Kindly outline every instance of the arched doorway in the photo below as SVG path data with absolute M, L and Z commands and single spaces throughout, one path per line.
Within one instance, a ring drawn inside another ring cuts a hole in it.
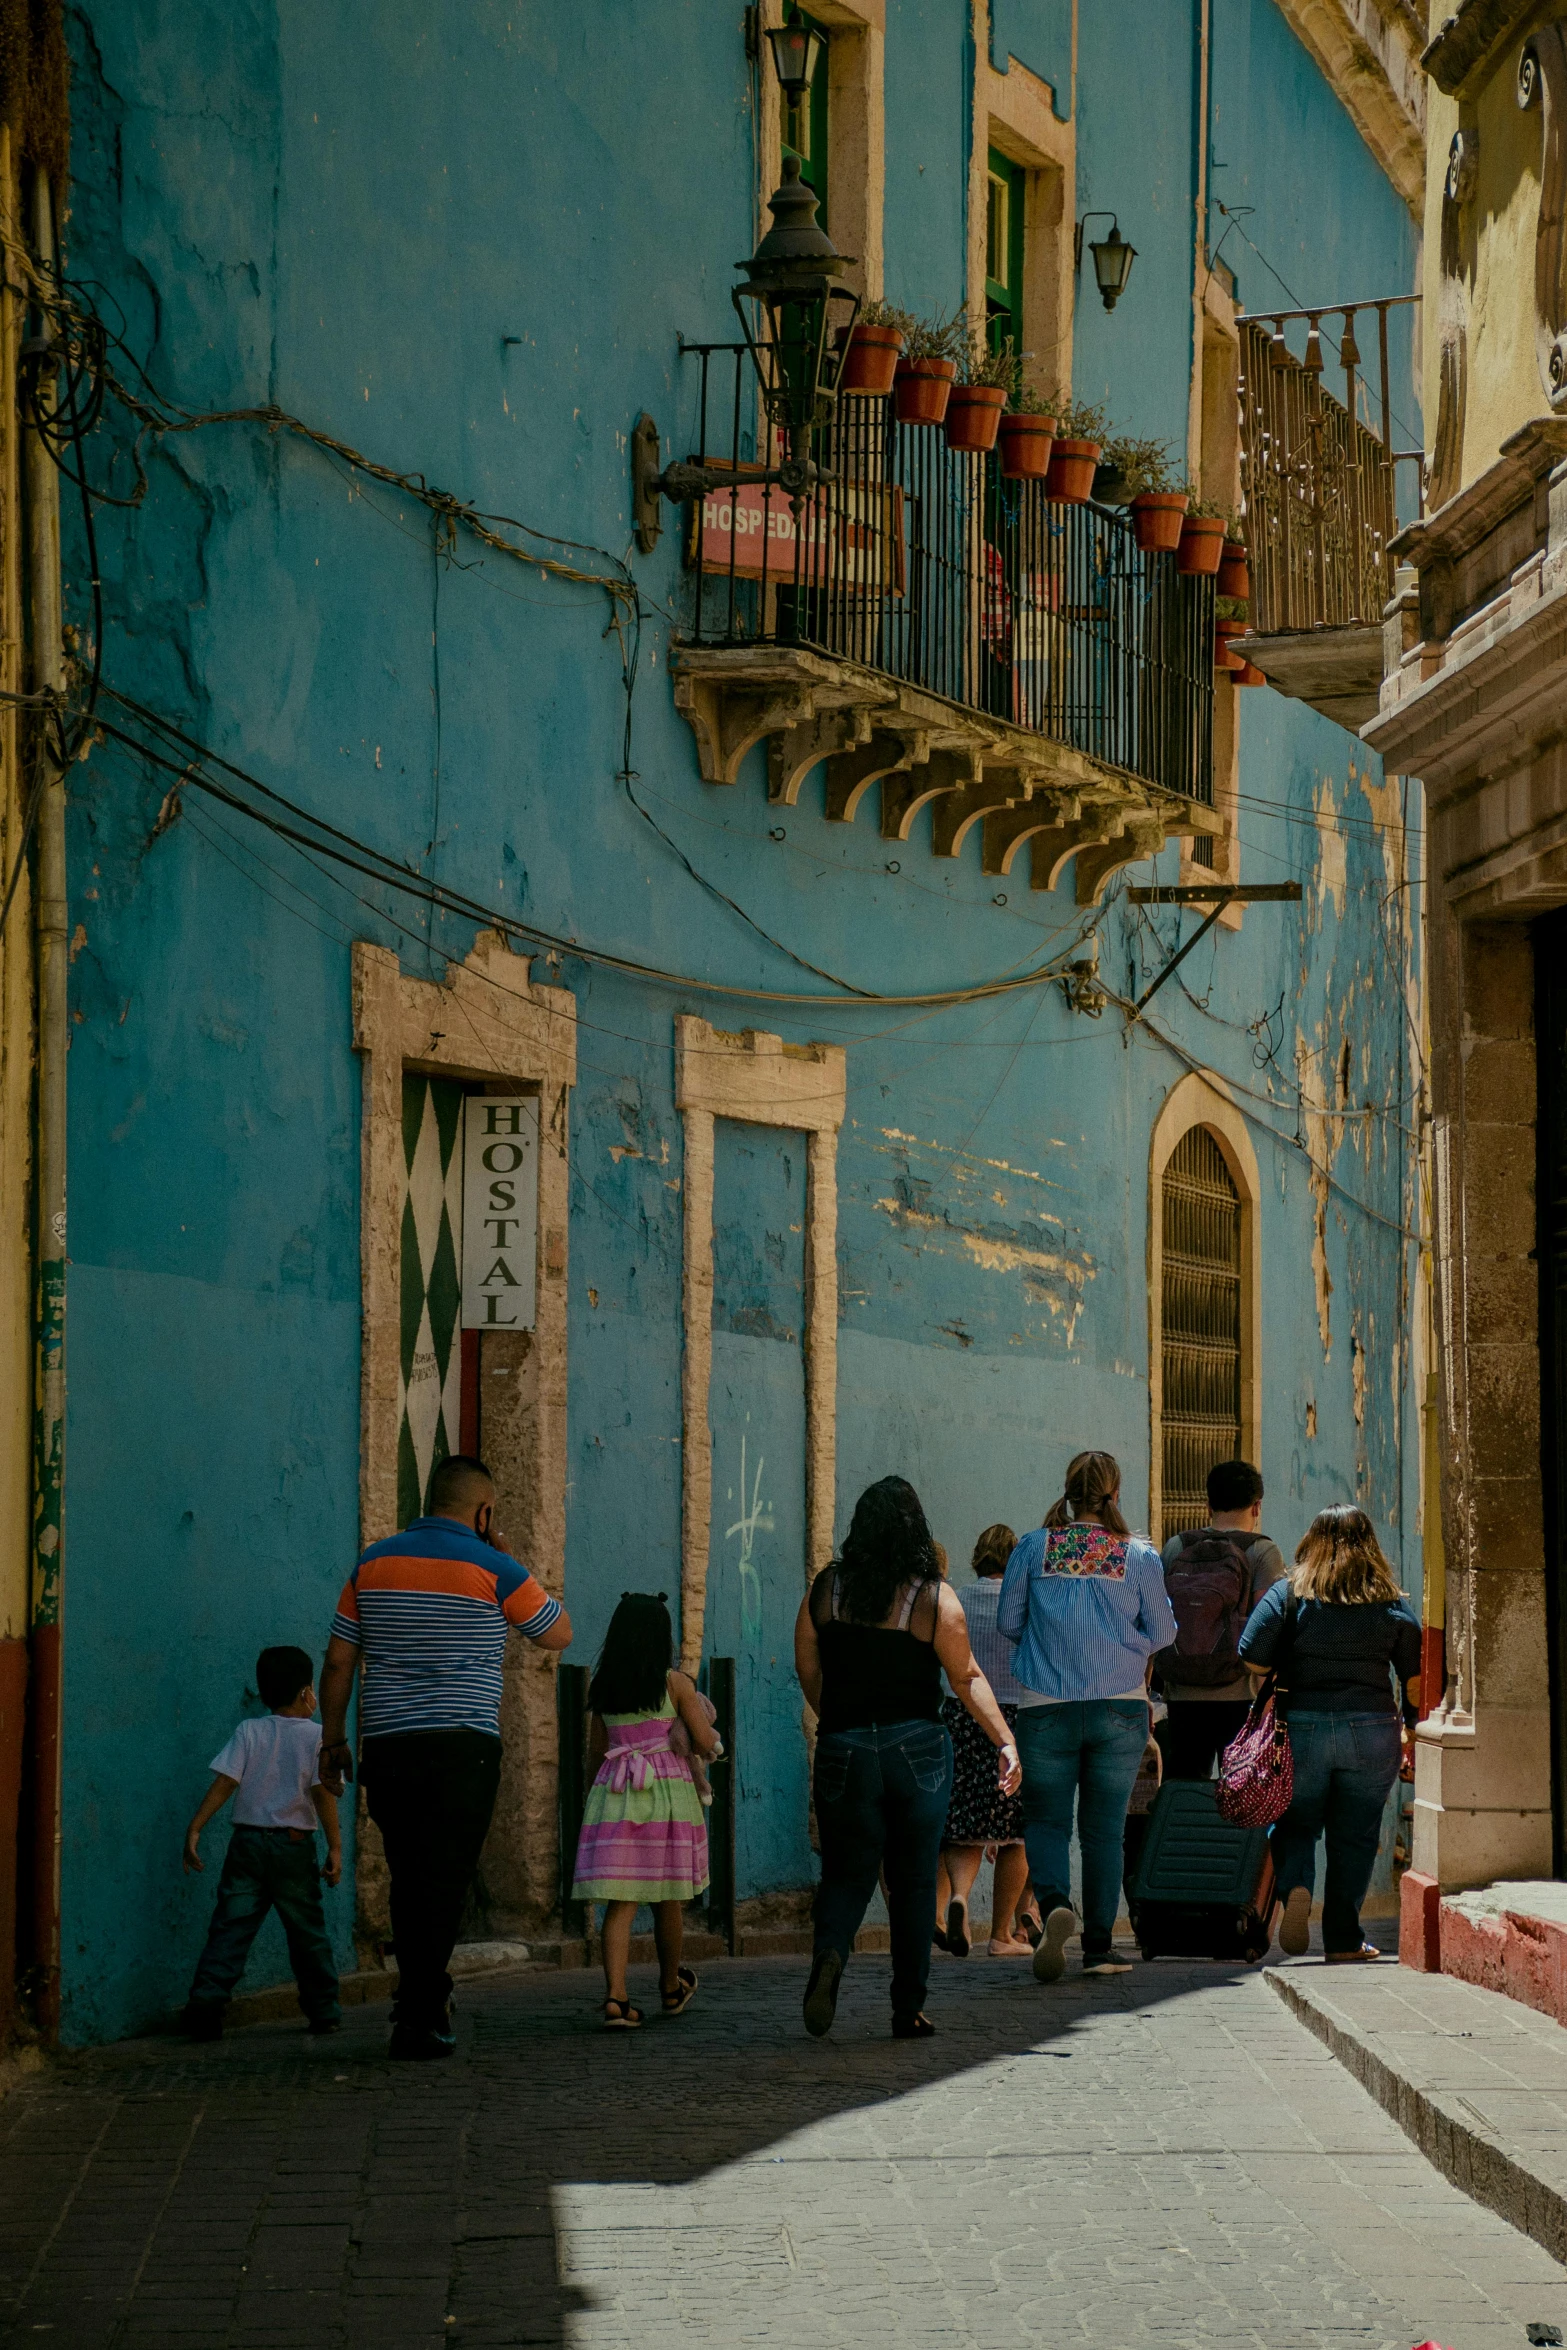
M 1162 1531 L 1165 1536 L 1207 1523 L 1206 1475 L 1216 1462 L 1238 1456 L 1241 1445 L 1241 1342 L 1242 1206 L 1240 1194 L 1215 1136 L 1204 1126 L 1192 1126 L 1175 1145 L 1161 1177 Z

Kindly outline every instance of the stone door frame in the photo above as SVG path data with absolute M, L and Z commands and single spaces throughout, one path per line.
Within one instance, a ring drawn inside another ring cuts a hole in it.
M 566 1476 L 568 1152 L 570 1094 L 576 1080 L 576 1001 L 570 991 L 531 982 L 529 958 L 513 954 L 499 934 L 483 932 L 465 962 L 449 964 L 444 983 L 410 979 L 393 950 L 360 939 L 352 949 L 352 1041 L 362 1060 L 361 1163 L 361 1268 L 362 1292 L 360 1532 L 364 1545 L 396 1531 L 403 1147 L 402 1096 L 404 1073 L 442 1075 L 480 1085 L 497 1081 L 540 1094 L 537 1320 L 533 1332 L 492 1333 L 481 1356 L 482 1412 L 493 1434 L 482 1439 L 497 1485 L 497 1515 L 512 1547 L 551 1595 L 564 1601 Z M 484 1855 L 484 1880 L 499 1917 L 537 1932 L 558 1901 L 556 1658 L 514 1641 L 508 1651 L 501 1723 L 506 1749 L 495 1819 Z M 358 1890 L 361 1934 L 383 1932 L 384 1869 L 374 1831 L 361 1820 Z
M 805 1271 L 806 1493 L 807 1582 L 827 1562 L 833 1547 L 836 1466 L 837 1216 L 836 1149 L 845 1112 L 846 1056 L 841 1046 L 785 1044 L 777 1035 L 750 1029 L 737 1035 L 715 1029 L 704 1018 L 676 1016 L 676 1102 L 683 1128 L 681 1663 L 693 1675 L 701 1662 L 711 1535 L 712 1451 L 709 1405 L 712 1360 L 714 1123 L 718 1117 L 805 1132 L 808 1141 Z

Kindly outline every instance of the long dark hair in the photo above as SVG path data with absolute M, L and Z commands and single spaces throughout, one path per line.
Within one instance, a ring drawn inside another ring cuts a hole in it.
M 879 1625 L 889 1613 L 895 1596 L 910 1584 L 939 1580 L 941 1571 L 936 1548 L 923 1508 L 913 1487 L 902 1477 L 889 1476 L 868 1487 L 860 1496 L 837 1560 L 841 1614 L 862 1624 Z
M 639 1713 L 660 1711 L 667 1694 L 667 1675 L 673 1663 L 674 1641 L 672 1622 L 663 1594 L 624 1593 L 610 1622 L 589 1689 L 590 1709 L 602 1715 L 613 1713 Z
M 1063 1493 L 1047 1514 L 1044 1523 L 1046 1529 L 1059 1530 L 1091 1513 L 1111 1532 L 1125 1537 L 1130 1530 L 1115 1501 L 1120 1485 L 1120 1467 L 1114 1456 L 1104 1451 L 1086 1451 L 1075 1456 L 1068 1465 Z

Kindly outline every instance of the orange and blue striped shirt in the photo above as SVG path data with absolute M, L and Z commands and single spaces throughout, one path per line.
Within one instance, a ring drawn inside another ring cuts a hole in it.
M 536 1639 L 555 1623 L 563 1611 L 522 1565 L 456 1519 L 428 1515 L 365 1550 L 343 1589 L 332 1625 L 333 1635 L 362 1648 L 361 1736 L 466 1728 L 499 1736 L 505 1643 L 512 1627 Z

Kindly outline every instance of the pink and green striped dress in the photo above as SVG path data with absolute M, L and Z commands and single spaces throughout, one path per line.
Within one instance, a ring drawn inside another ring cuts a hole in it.
M 605 1715 L 608 1750 L 588 1793 L 577 1851 L 573 1898 L 585 1901 L 688 1901 L 704 1890 L 709 1882 L 707 1827 L 687 1759 L 671 1749 L 668 1736 L 677 1716 L 669 1696 L 657 1713 Z

